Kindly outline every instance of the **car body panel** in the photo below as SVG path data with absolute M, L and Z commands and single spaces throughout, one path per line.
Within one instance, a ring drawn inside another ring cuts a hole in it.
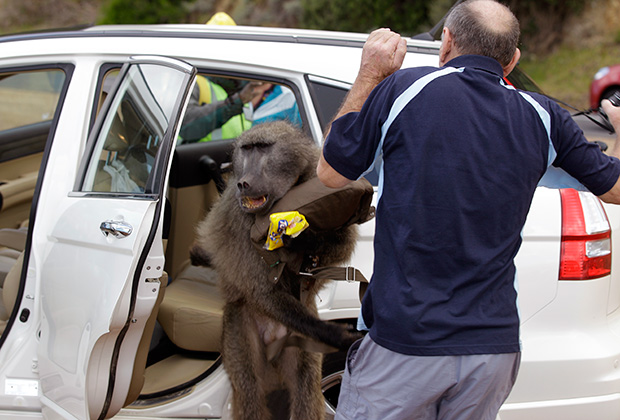
M 522 326 L 528 322 L 535 314 L 554 300 L 557 294 L 558 284 L 557 280 L 560 250 L 561 222 L 557 215 L 561 213 L 558 190 L 539 187 L 534 197 L 527 220 L 522 232 L 523 242 L 515 261 L 517 268 L 517 289 L 519 293 L 518 302 L 519 314 Z M 545 255 L 544 259 L 539 257 Z M 527 295 L 527 299 L 522 298 Z
M 46 398 L 53 401 L 78 418 L 98 417 L 103 402 L 91 403 L 91 410 L 79 403 L 86 401 L 84 393 L 92 393 L 102 398 L 106 396 L 110 366 L 105 363 L 102 354 L 102 372 L 90 372 L 88 366 L 98 363 L 92 357 L 99 357 L 99 353 L 112 352 L 117 338 L 125 326 L 130 309 L 134 273 L 154 219 L 155 203 L 124 200 L 75 199 L 57 213 L 58 219 L 49 239 L 52 243 L 42 264 L 43 273 L 41 295 L 42 308 L 41 345 L 39 352 L 39 369 L 41 380 L 41 391 Z M 101 222 L 111 216 L 125 220 L 136 229 L 126 240 L 103 236 L 97 227 Z M 143 308 L 135 308 L 149 313 L 152 308 L 159 289 L 159 284 L 153 284 L 153 292 Z M 159 258 L 159 272 L 150 275 L 160 278 L 164 252 L 160 250 L 159 256 L 155 255 L 149 258 Z M 63 256 L 69 254 L 76 255 L 75 263 L 66 265 Z M 69 291 L 73 299 L 72 305 L 67 305 L 66 298 Z M 147 283 L 145 277 L 140 279 L 140 283 Z M 84 372 L 88 381 L 84 383 Z

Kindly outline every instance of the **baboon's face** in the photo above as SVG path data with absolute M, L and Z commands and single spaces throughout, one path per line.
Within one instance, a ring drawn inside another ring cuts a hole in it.
M 242 209 L 246 212 L 256 214 L 264 214 L 268 212 L 276 201 L 282 197 L 290 188 L 296 184 L 302 172 L 308 168 L 308 156 L 303 156 L 304 152 L 312 152 L 312 148 L 300 147 L 299 141 L 295 137 L 291 138 L 287 133 L 277 129 L 277 125 L 271 131 L 266 124 L 263 129 L 252 129 L 239 138 L 233 159 L 234 170 L 237 180 L 237 198 Z M 297 133 L 293 130 L 292 135 Z

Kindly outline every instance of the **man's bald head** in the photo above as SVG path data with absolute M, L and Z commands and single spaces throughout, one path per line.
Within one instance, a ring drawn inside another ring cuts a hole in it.
M 517 48 L 520 32 L 518 21 L 509 8 L 493 0 L 468 0 L 456 6 L 448 15 L 444 26 L 450 30 L 454 44 L 460 55 L 473 54 L 486 56 L 496 59 L 503 66 L 507 66 L 512 59 Z

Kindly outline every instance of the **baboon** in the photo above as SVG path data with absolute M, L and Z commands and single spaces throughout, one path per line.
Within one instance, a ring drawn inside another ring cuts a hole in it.
M 265 420 L 270 418 L 266 396 L 273 390 L 286 389 L 289 395 L 291 418 L 298 420 L 318 420 L 324 418 L 325 407 L 320 387 L 322 354 L 291 346 L 283 347 L 271 361 L 267 354 L 267 346 L 291 331 L 345 351 L 361 334 L 340 324 L 322 321 L 318 318 L 315 297 L 325 281 L 308 282 L 305 277 L 286 266 L 275 282 L 273 268 L 263 260 L 250 239 L 250 231 L 257 215 L 268 214 L 273 205 L 293 187 L 314 177 L 320 148 L 308 137 L 284 121 L 257 125 L 237 138 L 233 154 L 233 173 L 220 199 L 197 228 L 197 238 L 192 251 L 192 258 L 203 261 L 208 259 L 217 272 L 225 304 L 223 313 L 222 358 L 233 388 L 233 417 L 238 420 Z M 342 264 L 350 258 L 356 242 L 356 227 L 349 227 L 318 233 L 309 228 L 294 239 L 286 238 L 286 252 L 307 256 L 324 266 Z M 306 289 L 299 298 L 299 288 Z

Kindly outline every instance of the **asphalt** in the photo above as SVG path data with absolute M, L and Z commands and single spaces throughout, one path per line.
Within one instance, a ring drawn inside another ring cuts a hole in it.
M 616 135 L 602 128 L 583 115 L 580 115 L 572 117 L 577 123 L 583 131 L 586 137 L 590 141 L 598 141 L 607 144 L 608 150 L 612 149 L 615 143 L 616 139 Z M 601 117 L 597 114 L 592 114 L 591 116 L 599 122 Z

